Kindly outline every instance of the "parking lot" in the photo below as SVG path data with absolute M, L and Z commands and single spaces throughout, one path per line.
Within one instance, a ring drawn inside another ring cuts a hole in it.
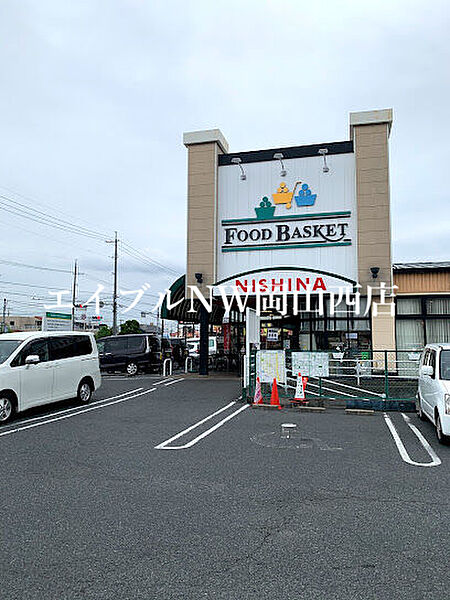
M 23 414 L 0 430 L 2 460 L 2 599 L 178 599 L 183 598 L 253 599 L 296 598 L 316 599 L 447 598 L 448 576 L 450 448 L 436 444 L 433 426 L 412 414 L 393 413 L 362 416 L 329 409 L 320 414 L 287 410 L 254 409 L 239 401 L 240 381 L 225 377 L 214 378 L 139 376 L 132 378 L 110 375 L 87 407 L 68 402 Z M 283 422 L 298 425 L 290 437 L 280 434 Z

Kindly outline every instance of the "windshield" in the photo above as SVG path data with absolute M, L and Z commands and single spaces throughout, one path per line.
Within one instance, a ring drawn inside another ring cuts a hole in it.
M 441 380 L 450 380 L 450 350 L 442 350 L 440 357 L 440 376 Z
M 4 362 L 13 352 L 21 343 L 21 340 L 0 340 L 0 364 Z

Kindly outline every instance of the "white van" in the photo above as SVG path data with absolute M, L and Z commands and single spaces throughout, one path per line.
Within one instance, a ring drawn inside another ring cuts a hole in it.
M 423 419 L 427 418 L 435 425 L 437 437 L 440 443 L 450 443 L 450 343 L 446 344 L 430 344 L 425 347 L 420 360 L 417 401 L 417 410 L 419 418 Z
M 86 403 L 90 401 L 93 391 L 100 387 L 101 383 L 97 345 L 93 334 L 73 332 L 35 332 L 33 333 L 13 333 L 0 335 L 0 424 L 8 421 L 14 414 L 35 406 L 77 397 L 80 402 Z

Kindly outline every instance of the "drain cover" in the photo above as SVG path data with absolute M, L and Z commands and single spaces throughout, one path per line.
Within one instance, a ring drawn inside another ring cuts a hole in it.
M 267 432 L 250 436 L 250 439 L 253 443 L 270 448 L 285 449 L 291 449 L 295 450 L 302 449 L 315 449 L 331 451 L 339 451 L 343 449 L 340 447 L 332 447 L 326 442 L 318 438 L 308 438 L 304 437 L 299 433 L 294 430 L 290 430 L 288 435 L 279 432 Z

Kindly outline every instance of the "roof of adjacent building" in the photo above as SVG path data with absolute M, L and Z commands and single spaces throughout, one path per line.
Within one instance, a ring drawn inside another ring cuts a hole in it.
M 441 261 L 437 262 L 422 262 L 400 263 L 393 263 L 393 270 L 396 271 L 418 272 L 419 271 L 445 271 L 450 270 L 450 261 Z

